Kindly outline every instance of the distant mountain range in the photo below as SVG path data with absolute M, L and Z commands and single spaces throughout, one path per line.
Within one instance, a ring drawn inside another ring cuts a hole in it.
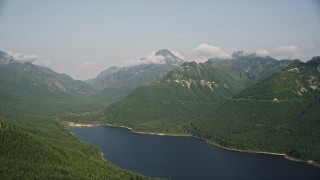
M 185 132 L 185 127 L 186 123 L 204 113 L 211 111 L 242 90 L 251 85 L 279 71 L 291 62 L 287 60 L 279 61 L 269 57 L 260 57 L 253 54 L 245 56 L 242 52 L 234 53 L 233 58 L 228 60 L 218 59 L 209 59 L 207 62 L 198 64 L 194 62 L 187 62 L 170 72 L 160 80 L 148 86 L 140 87 L 123 99 L 107 107 L 105 114 L 106 119 L 113 123 L 127 124 L 131 127 L 144 129 L 149 128 L 150 131 L 178 131 Z M 167 124 L 170 124 L 170 128 L 167 128 Z M 158 129 L 164 127 L 164 129 Z
M 163 57 L 163 63 L 158 64 L 152 63 L 136 65 L 124 67 L 112 67 L 102 72 L 95 78 L 88 81 L 92 86 L 98 89 L 99 93 L 97 95 L 99 100 L 109 101 L 113 101 L 118 100 L 122 98 L 132 92 L 135 88 L 146 85 L 158 80 L 175 68 L 181 65 L 185 61 L 177 57 L 168 50 L 164 49 L 156 52 L 155 55 Z M 141 57 L 140 61 L 144 61 L 146 59 Z
M 97 106 L 104 106 L 112 102 L 120 99 L 130 93 L 131 91 L 140 86 L 146 85 L 161 78 L 167 73 L 184 62 L 185 61 L 175 56 L 168 50 L 163 49 L 155 53 L 158 56 L 162 56 L 164 60 L 164 64 L 143 64 L 124 67 L 112 67 L 100 73 L 99 76 L 86 82 L 76 80 L 65 74 L 60 74 L 55 72 L 48 68 L 35 65 L 30 62 L 21 62 L 14 59 L 4 52 L 0 51 L 0 80 L 1 84 L 0 89 L 2 89 L 0 96 L 3 102 L 7 100 L 6 106 L 12 102 L 14 107 L 16 103 L 18 101 L 27 104 L 34 103 L 40 106 L 45 102 L 52 104 L 59 101 L 69 102 L 72 101 L 77 101 L 80 103 L 86 103 L 97 104 Z
M 75 80 L 66 74 L 60 74 L 55 72 L 48 68 L 35 65 L 29 62 L 20 62 L 8 56 L 3 52 L 0 52 L 0 96 L 1 102 L 0 104 L 1 110 L 5 111 L 9 108 L 19 108 L 24 110 L 22 111 L 33 111 L 38 108 L 40 108 L 51 111 L 49 107 L 53 105 L 66 104 L 73 102 L 81 102 L 84 96 L 93 95 L 97 91 L 91 86 L 89 84 L 79 80 Z
M 66 121 L 91 123 L 90 122 L 108 123 L 130 127 L 137 131 L 193 135 L 230 148 L 252 151 L 261 151 L 283 153 L 300 160 L 306 160 L 319 165 L 320 155 L 320 57 L 316 57 L 305 63 L 298 60 L 277 60 L 268 56 L 263 57 L 242 52 L 234 52 L 231 59 L 222 59 L 212 58 L 204 63 L 187 62 L 177 57 L 168 50 L 164 49 L 154 54 L 161 59 L 161 63 L 149 61 L 145 58 L 140 59 L 143 63 L 125 67 L 112 67 L 100 73 L 98 77 L 85 82 L 76 80 L 65 74 L 59 74 L 48 68 L 35 65 L 30 62 L 20 62 L 4 52 L 0 51 L 0 158 L 0 179 L 11 177 L 20 179 L 24 177 L 33 179 L 41 177 L 63 178 L 120 179 L 144 179 L 145 177 L 120 169 L 103 160 L 98 150 L 74 138 L 66 128 Z

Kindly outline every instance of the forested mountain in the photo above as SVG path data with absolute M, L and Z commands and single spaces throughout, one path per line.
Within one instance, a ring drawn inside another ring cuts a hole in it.
M 33 124 L 33 129 L 40 128 L 42 129 L 44 133 L 40 134 L 14 127 L 6 123 L 3 118 L 0 118 L 0 159 L 1 163 L 0 168 L 0 178 L 3 179 L 148 179 L 140 175 L 127 171 L 121 169 L 104 160 L 99 150 L 93 146 L 82 143 L 70 134 L 67 129 L 53 121 L 45 122 L 45 119 L 36 119 L 42 121 L 41 126 L 34 124 L 34 120 L 30 119 L 28 123 L 29 125 Z M 9 119 L 5 119 L 5 121 L 10 121 Z
M 0 106 L 2 111 L 9 107 L 18 108 L 22 111 L 29 109 L 35 109 L 40 108 L 44 111 L 52 111 L 52 110 L 45 108 L 53 105 L 64 104 L 69 104 L 82 101 L 85 97 L 95 93 L 95 89 L 87 83 L 77 80 L 72 79 L 71 77 L 65 74 L 60 74 L 53 71 L 51 69 L 35 65 L 29 62 L 21 62 L 14 59 L 3 52 L 1 52 L 0 75 L 0 95 L 1 101 Z
M 0 66 L 1 70 L 0 73 L 1 83 L 14 84 L 18 84 L 25 85 L 21 88 L 26 88 L 26 91 L 31 91 L 42 88 L 43 90 L 52 91 L 57 91 L 63 94 L 76 95 L 89 95 L 95 93 L 94 89 L 89 84 L 79 80 L 75 80 L 69 76 L 65 74 L 60 74 L 55 72 L 48 68 L 40 66 L 35 65 L 30 62 L 21 62 L 14 59 L 5 53 L 0 51 Z M 14 88 L 11 90 L 15 90 Z
M 209 113 L 198 118 L 191 123 L 189 131 L 196 135 L 229 147 L 255 151 L 279 152 L 284 153 L 299 159 L 320 161 L 320 123 L 319 119 L 320 115 L 320 57 L 314 57 L 313 59 L 305 63 L 297 61 L 291 63 L 288 67 L 266 79 L 244 90 L 220 106 Z
M 73 136 L 61 121 L 58 120 L 58 114 L 65 113 L 73 110 L 73 106 L 88 100 L 87 97 L 95 92 L 93 88 L 88 84 L 81 81 L 77 81 L 66 75 L 56 73 L 50 69 L 34 65 L 27 62 L 19 62 L 3 52 L 0 52 L 0 163 L 0 179 L 105 179 L 146 179 L 143 176 L 123 170 L 105 161 L 100 153 L 100 151 L 94 147 L 83 143 Z
M 246 53 L 243 51 L 237 51 L 239 52 L 234 52 L 232 55 L 233 59 L 229 60 L 209 59 L 212 61 L 217 61 L 218 64 L 235 76 L 244 82 L 245 86 L 249 86 L 277 72 L 284 67 L 285 67 L 292 61 L 288 60 L 277 60 L 269 56 L 265 56 L 261 57 L 253 53 L 252 54 L 248 53 Z
M 182 64 L 185 61 L 177 57 L 168 50 L 166 49 L 156 51 L 155 56 L 161 60 L 158 62 L 152 63 L 152 60 L 150 63 L 147 58 L 142 58 L 139 60 L 142 64 L 135 65 L 123 67 L 112 67 L 102 72 L 95 78 L 88 81 L 91 85 L 98 89 L 99 89 L 99 93 L 95 96 L 99 99 L 105 101 L 113 101 L 118 100 L 127 95 L 131 92 L 137 87 L 149 84 L 160 79 L 170 71 Z
M 176 132 L 186 133 L 185 128 L 186 123 L 204 113 L 211 111 L 243 89 L 269 75 L 279 71 L 287 65 L 290 61 L 279 61 L 269 57 L 259 57 L 254 54 L 246 55 L 241 52 L 233 54 L 233 59 L 226 60 L 220 59 L 209 59 L 207 62 L 198 64 L 194 62 L 188 62 L 170 72 L 162 79 L 148 86 L 140 87 L 123 99 L 107 107 L 104 114 L 106 121 L 118 124 L 124 124 L 137 129 L 153 131 Z
M 268 56 L 262 57 L 241 52 L 234 53 L 231 60 L 211 59 L 204 63 L 186 62 L 174 56 L 169 50 L 160 50 L 154 55 L 163 57 L 161 63 L 149 63 L 126 67 L 113 67 L 103 72 L 96 78 L 87 82 L 74 80 L 68 75 L 56 73 L 48 68 L 35 65 L 29 62 L 20 62 L 0 50 L 0 142 L 0 179 L 11 178 L 36 178 L 117 179 L 146 179 L 142 176 L 120 169 L 105 161 L 98 150 L 92 146 L 84 144 L 70 134 L 64 121 L 79 121 L 90 122 L 91 120 L 129 126 L 136 130 L 185 134 L 191 134 L 228 147 L 247 150 L 285 153 L 300 159 L 311 159 L 319 162 L 320 124 L 318 118 L 320 114 L 320 58 L 316 57 L 306 63 L 286 60 L 278 61 Z M 100 117 L 98 111 L 90 112 L 95 108 L 105 108 L 104 105 L 121 98 L 128 95 L 123 99 L 106 107 Z

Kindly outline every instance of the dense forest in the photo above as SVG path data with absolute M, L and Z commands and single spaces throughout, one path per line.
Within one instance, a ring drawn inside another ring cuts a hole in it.
M 273 75 L 265 80 L 241 92 L 210 113 L 190 122 L 190 132 L 195 135 L 223 145 L 223 146 L 252 151 L 263 151 L 268 152 L 283 153 L 298 159 L 320 161 L 320 135 L 319 131 L 320 125 L 319 117 L 320 113 L 320 91 L 319 70 L 320 58 L 315 58 L 306 63 L 296 62 L 291 64 L 281 72 Z
M 65 178 L 80 179 L 148 179 L 142 176 L 119 168 L 104 160 L 99 150 L 93 146 L 81 142 L 71 134 L 67 128 L 52 116 L 31 114 L 18 112 L 12 109 L 12 111 L 1 112 L 0 123 L 0 159 L 1 163 L 0 170 L 0 179 L 46 179 L 50 178 L 59 179 Z
M 98 149 L 86 144 L 80 142 L 73 137 L 68 133 L 64 127 L 61 127 L 60 131 L 66 135 L 59 135 L 59 138 L 47 137 L 37 135 L 12 126 L 6 123 L 2 120 L 0 123 L 0 129 L 1 145 L 0 152 L 1 154 L 0 179 L 44 179 L 53 178 L 58 179 L 65 178 L 84 179 L 82 178 L 91 179 L 145 179 L 142 176 L 125 171 L 103 160 L 103 158 Z M 60 126 L 52 124 L 51 127 L 58 127 Z M 56 130 L 51 130 L 52 133 Z
M 30 63 L 19 63 L 12 60 L 7 64 L 0 64 L 0 163 L 0 179 L 148 179 L 148 178 L 138 174 L 121 169 L 105 160 L 99 150 L 94 146 L 81 142 L 71 134 L 67 127 L 59 119 L 60 114 L 71 113 L 77 113 L 87 110 L 93 109 L 97 106 L 88 106 L 92 102 L 83 93 L 90 94 L 93 92 L 89 85 L 81 81 L 76 81 L 66 75 L 56 73 L 52 70 L 34 65 Z
M 306 63 L 295 61 L 289 64 L 289 61 L 278 61 L 268 57 L 264 58 L 248 57 L 244 60 L 242 56 L 233 60 L 227 61 L 212 59 L 205 63 L 186 63 L 170 72 L 160 80 L 148 85 L 140 87 L 118 102 L 105 106 L 112 102 L 97 101 L 98 90 L 83 81 L 77 81 L 66 75 L 56 73 L 50 69 L 37 66 L 30 63 L 20 63 L 12 60 L 8 63 L 0 64 L 0 158 L 1 162 L 0 171 L 0 179 L 70 178 L 80 179 L 149 179 L 141 175 L 121 169 L 105 160 L 99 150 L 91 145 L 81 142 L 71 134 L 66 122 L 105 123 L 128 126 L 137 131 L 193 135 L 227 147 L 251 151 L 262 151 L 282 153 L 301 160 L 311 160 L 320 163 L 320 123 L 319 119 L 320 109 L 320 58 L 316 57 Z
M 210 59 L 204 63 L 187 62 L 170 72 L 160 80 L 155 82 L 150 85 L 137 88 L 127 96 L 119 101 L 112 104 L 106 108 L 103 118 L 106 122 L 118 125 L 124 125 L 129 126 L 139 131 L 150 131 L 172 133 L 187 133 L 186 128 L 187 122 L 202 115 L 211 111 L 240 91 L 254 83 L 259 81 L 274 73 L 279 71 L 287 65 L 289 61 L 285 60 L 281 61 L 276 60 L 270 57 L 258 57 L 254 55 L 243 55 L 243 52 L 234 53 L 234 59 L 227 60 L 219 59 Z
M 108 107 L 100 120 L 117 125 L 131 126 L 134 130 L 167 133 L 190 134 L 227 147 L 251 151 L 258 151 L 282 153 L 298 159 L 320 162 L 320 124 L 319 120 L 320 110 L 320 85 L 319 68 L 320 61 L 319 57 L 315 57 L 306 63 L 295 61 L 280 71 L 240 92 L 226 101 L 218 101 L 219 105 L 213 103 L 203 87 L 195 83 L 189 88 L 169 81 L 168 75 L 163 81 L 149 86 L 139 88 L 122 100 Z M 201 70 L 191 70 L 185 75 L 181 74 L 175 75 L 174 72 L 170 72 L 175 76 L 187 77 L 190 81 L 190 72 L 201 72 Z M 215 78 L 219 77 L 216 70 Z M 210 95 L 214 97 L 215 90 Z M 202 74 L 200 79 L 206 78 Z M 196 91 L 201 87 L 202 91 Z M 201 99 L 203 93 L 205 97 Z

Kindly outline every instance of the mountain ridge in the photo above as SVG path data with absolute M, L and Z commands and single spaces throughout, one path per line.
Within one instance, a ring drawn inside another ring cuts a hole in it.
M 238 148 L 251 151 L 259 151 L 278 152 L 283 153 L 295 158 L 307 161 L 310 160 L 320 163 L 319 133 L 320 125 L 317 119 L 320 112 L 320 103 L 319 99 L 320 95 L 320 75 L 317 69 L 320 62 L 320 58 L 316 58 L 305 63 L 301 62 L 293 62 L 281 71 L 254 85 L 242 91 L 216 109 L 192 121 L 190 125 L 190 132 L 198 136 L 231 148 Z
M 215 59 L 210 59 L 204 63 L 186 62 L 170 72 L 160 80 L 155 82 L 150 85 L 138 88 L 121 100 L 107 107 L 104 113 L 105 120 L 110 123 L 116 123 L 124 125 L 128 125 L 139 130 L 145 129 L 148 131 L 168 131 L 168 133 L 179 131 L 185 133 L 184 127 L 188 121 L 200 114 L 217 107 L 240 91 L 247 87 L 251 84 L 259 81 L 267 76 L 280 70 L 288 64 L 282 61 L 278 61 L 272 58 L 254 57 L 240 57 L 243 59 L 233 59 L 229 60 Z M 261 69 L 259 64 L 254 59 L 262 63 L 263 68 Z M 161 127 L 171 127 L 166 129 Z
M 79 107 L 79 104 L 90 102 L 90 95 L 92 88 L 89 84 L 79 81 L 73 79 L 67 75 L 57 73 L 48 68 L 42 67 L 35 65 L 30 62 L 20 62 L 13 59 L 7 61 L 0 58 L 0 61 L 6 63 L 0 63 L 0 163 L 0 179 L 35 179 L 39 178 L 46 179 L 114 179 L 118 178 L 123 179 L 149 179 L 141 175 L 121 169 L 104 160 L 99 150 L 92 146 L 81 142 L 69 133 L 70 132 L 59 118 L 61 114 L 86 111 L 90 110 L 91 106 Z
M 163 72 L 156 78 L 151 78 L 141 83 L 133 84 L 132 93 L 128 91 L 113 99 L 106 99 L 114 94 L 105 95 L 89 84 L 72 78 L 65 74 L 59 74 L 48 68 L 35 65 L 30 62 L 20 62 L 13 59 L 1 59 L 7 54 L 0 52 L 0 119 L 1 150 L 5 151 L 0 159 L 6 165 L 0 167 L 0 175 L 5 174 L 11 177 L 36 177 L 31 174 L 23 176 L 25 172 L 31 172 L 39 177 L 45 177 L 66 178 L 70 177 L 111 178 L 115 177 L 129 179 L 144 179 L 145 177 L 117 168 L 103 160 L 97 149 L 80 142 L 69 133 L 65 126 L 66 121 L 110 123 L 116 125 L 124 125 L 143 132 L 155 132 L 177 134 L 190 134 L 227 147 L 251 151 L 263 151 L 287 154 L 301 160 L 313 160 L 316 164 L 320 161 L 319 142 L 319 126 L 318 117 L 320 113 L 320 75 L 320 58 L 316 57 L 305 63 L 297 60 L 293 61 L 284 60 L 278 61 L 270 57 L 240 56 L 229 60 L 211 59 L 204 63 L 186 62 L 178 66 L 173 63 L 169 66 L 165 64 L 145 64 L 129 67 L 131 70 L 112 67 L 102 72 L 99 76 L 110 78 L 107 85 L 112 87 L 116 77 L 128 80 L 132 73 L 142 74 L 135 79 L 147 76 L 157 70 Z M 44 158 L 34 161 L 23 161 L 40 155 Z M 46 167 L 38 171 L 37 165 L 32 162 L 38 162 Z M 166 56 L 173 56 L 165 50 L 159 52 Z M 123 99 L 106 107 L 108 103 L 122 98 Z M 11 158 L 17 153 L 19 162 Z M 96 108 L 107 108 L 102 113 Z M 119 89 L 115 89 L 114 93 L 121 93 Z M 171 61 L 172 57 L 161 59 Z M 119 83 L 118 88 L 126 88 Z M 28 151 L 22 151 L 27 145 Z M 53 153 L 51 149 L 55 149 L 58 153 Z
M 127 66 L 123 67 L 118 67 L 114 66 L 107 69 L 103 71 L 95 78 L 90 80 L 89 83 L 98 89 L 99 89 L 99 96 L 101 100 L 106 101 L 115 101 L 120 99 L 124 97 L 134 90 L 136 87 L 147 85 L 151 83 L 160 79 L 169 72 L 176 67 L 180 65 L 185 61 L 179 58 L 174 55 L 167 49 L 156 51 L 155 56 L 162 57 L 165 63 L 160 62 L 158 63 L 149 62 L 149 61 L 145 59 L 139 61 L 147 61 L 148 63 L 144 64 L 144 63 L 136 65 Z

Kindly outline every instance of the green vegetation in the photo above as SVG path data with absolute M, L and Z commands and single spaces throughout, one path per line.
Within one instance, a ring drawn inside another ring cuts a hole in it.
M 320 58 L 315 58 L 307 63 L 295 62 L 280 72 L 253 86 L 241 92 L 213 111 L 191 122 L 189 131 L 195 135 L 223 145 L 227 147 L 236 148 L 252 151 L 260 151 L 284 153 L 299 159 L 307 160 L 311 159 L 320 162 L 320 123 L 319 119 L 320 111 L 320 78 L 318 68 L 320 64 Z
M 316 57 L 306 63 L 294 60 L 289 66 L 261 81 L 266 75 L 277 71 L 289 63 L 286 61 L 280 61 L 277 68 L 273 66 L 267 68 L 273 61 L 268 62 L 261 59 L 257 61 L 245 61 L 241 55 L 241 60 L 232 65 L 232 61 L 212 60 L 204 64 L 187 63 L 171 72 L 161 80 L 149 86 L 139 88 L 122 100 L 107 107 L 103 119 L 107 122 L 131 127 L 135 130 L 168 133 L 192 134 L 227 147 L 251 151 L 261 151 L 287 154 L 298 159 L 320 162 L 320 123 L 319 119 L 320 113 L 320 58 Z M 207 81 L 214 82 L 225 89 L 218 91 L 217 87 L 210 91 Z M 236 94 L 247 85 L 253 84 L 255 80 L 259 82 Z M 253 69 L 251 65 L 260 61 L 260 65 Z M 206 85 L 200 84 L 203 79 Z M 252 71 L 248 70 L 248 64 Z
M 67 129 L 55 122 L 50 120 L 38 119 L 42 121 L 40 127 L 29 119 L 28 120 L 28 128 L 32 128 L 34 132 L 15 127 L 3 121 L 10 121 L 10 120 L 2 118 L 0 122 L 0 135 L 1 139 L 0 146 L 0 159 L 1 163 L 0 170 L 0 179 L 36 179 L 34 178 L 44 179 L 52 178 L 59 179 L 63 178 L 82 179 L 84 178 L 89 179 L 144 179 L 144 177 L 121 169 L 103 160 L 103 158 L 98 149 L 94 148 L 93 146 L 82 143 L 70 134 Z M 36 133 L 36 128 L 41 128 L 39 132 Z
M 0 173 L 0 179 L 149 179 L 145 177 L 122 169 L 104 160 L 100 151 L 93 146 L 81 142 L 71 134 L 67 128 L 62 124 L 57 115 L 67 113 L 77 113 L 94 108 L 87 105 L 86 103 L 91 103 L 88 96 L 94 92 L 91 86 L 81 81 L 76 81 L 65 75 L 58 74 L 48 69 L 33 65 L 29 63 L 20 63 L 12 60 L 8 63 L 0 63 Z M 84 105 L 77 105 L 82 102 Z
M 0 179 L 33 179 L 37 178 L 42 179 L 54 178 L 87 179 L 145 179 L 145 177 L 121 169 L 104 160 L 99 150 L 93 146 L 81 142 L 70 133 L 68 129 L 52 117 L 45 115 L 37 115 L 37 111 L 33 111 L 28 113 L 13 109 L 11 111 L 1 112 L 0 123 L 0 158 L 1 162 L 0 171 Z
M 101 102 L 113 102 L 119 100 L 127 95 L 135 89 L 141 86 L 147 85 L 151 83 L 160 79 L 173 69 L 181 65 L 184 61 L 173 54 L 168 50 L 164 49 L 159 51 L 155 54 L 163 57 L 163 63 L 155 64 L 144 64 L 143 61 L 148 61 L 145 57 L 137 61 L 141 61 L 141 64 L 131 66 L 123 67 L 112 67 L 102 72 L 95 78 L 88 81 L 92 86 L 99 90 L 99 93 L 93 96 L 94 99 L 101 104 Z
M 205 63 L 197 64 L 193 62 L 186 63 L 170 72 L 161 79 L 149 85 L 140 87 L 121 100 L 108 106 L 104 111 L 104 106 L 130 92 L 125 90 L 120 92 L 119 89 L 131 88 L 147 84 L 160 77 L 162 70 L 169 71 L 169 69 L 159 69 L 155 66 L 141 66 L 144 70 L 135 69 L 115 75 L 118 70 L 114 69 L 110 72 L 106 72 L 100 82 L 106 82 L 107 86 L 116 85 L 114 90 L 103 90 L 82 81 L 77 81 L 66 75 L 56 73 L 50 69 L 37 66 L 30 63 L 20 63 L 10 59 L 0 50 L 0 179 L 45 179 L 49 178 L 94 179 L 146 179 L 146 177 L 121 169 L 104 160 L 98 149 L 92 146 L 81 142 L 70 133 L 62 121 L 83 122 L 102 122 L 128 126 L 140 131 L 169 133 L 190 134 L 204 138 L 227 147 L 253 151 L 263 151 L 284 153 L 299 159 L 320 161 L 320 123 L 319 119 L 320 111 L 320 58 L 316 57 L 306 63 L 295 61 L 289 65 L 288 60 L 278 61 L 269 57 L 257 57 L 253 55 L 245 55 L 241 52 L 235 53 L 232 60 L 212 59 Z M 129 84 L 113 81 L 117 75 L 123 79 L 135 71 L 144 72 Z M 169 68 L 173 68 L 179 61 L 166 58 L 166 63 L 172 62 Z M 157 77 L 145 78 L 152 72 L 156 72 Z M 169 52 L 164 50 L 159 52 L 167 56 Z M 118 90 L 119 96 L 114 95 Z M 104 95 L 103 91 L 109 92 Z
M 234 55 L 235 59 L 228 60 L 212 59 L 205 63 L 196 64 L 195 62 L 186 63 L 170 72 L 160 80 L 148 86 L 140 87 L 123 99 L 115 103 L 108 106 L 104 114 L 104 121 L 117 125 L 126 125 L 140 131 L 165 132 L 168 133 L 189 133 L 186 129 L 190 121 L 202 114 L 208 113 L 249 85 L 260 80 L 270 74 L 278 71 L 286 65 L 288 61 L 278 61 L 269 57 L 257 57 L 254 55 L 245 56 L 240 53 Z

